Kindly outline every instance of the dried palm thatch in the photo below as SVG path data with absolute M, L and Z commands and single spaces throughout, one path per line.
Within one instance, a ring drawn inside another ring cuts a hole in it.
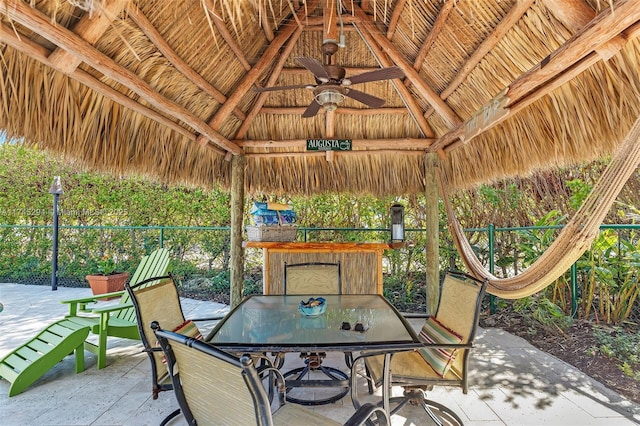
M 93 168 L 123 174 L 144 174 L 165 182 L 207 187 L 231 185 L 231 156 L 246 155 L 245 184 L 248 193 L 311 194 L 325 192 L 364 192 L 378 195 L 423 193 L 425 153 L 438 152 L 446 186 L 451 191 L 511 176 L 526 176 L 534 171 L 592 160 L 615 151 L 640 112 L 640 2 L 629 0 L 557 2 L 553 0 L 401 0 L 393 2 L 370 0 L 183 0 L 0 0 L 0 129 L 8 135 L 79 160 Z M 399 66 L 405 78 L 362 83 L 353 88 L 385 100 L 384 106 L 371 108 L 349 97 L 334 111 L 321 110 L 311 119 L 300 116 L 314 100 L 312 92 L 304 88 L 258 93 L 253 88 L 319 83 L 295 58 L 306 57 L 323 61 L 322 45 L 328 40 L 340 41 L 342 35 L 346 45 L 327 59 L 345 68 L 348 77 L 382 67 Z M 306 139 L 351 139 L 353 150 L 326 153 L 306 150 Z

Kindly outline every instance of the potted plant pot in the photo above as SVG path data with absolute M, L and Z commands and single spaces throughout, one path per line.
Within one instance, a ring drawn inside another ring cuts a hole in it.
M 94 295 L 98 295 L 118 291 L 122 291 L 129 276 L 129 272 L 123 272 L 106 275 L 87 275 L 86 278 L 91 288 Z

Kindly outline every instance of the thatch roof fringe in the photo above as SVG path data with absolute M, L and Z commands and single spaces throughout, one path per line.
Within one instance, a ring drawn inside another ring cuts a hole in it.
M 424 192 L 424 152 L 438 151 L 447 186 L 453 190 L 508 177 L 525 176 L 537 170 L 588 161 L 612 153 L 640 111 L 640 2 L 629 0 L 566 2 L 520 0 L 371 2 L 343 3 L 342 23 L 345 46 L 328 55 L 325 31 L 340 39 L 337 11 L 326 9 L 324 1 L 141 0 L 43 1 L 0 0 L 0 130 L 38 146 L 68 155 L 102 171 L 145 173 L 163 182 L 204 186 L 230 186 L 229 154 L 247 156 L 245 181 L 248 192 L 300 194 L 322 192 L 361 192 L 379 195 L 410 194 Z M 299 117 L 316 98 L 305 86 L 319 86 L 322 82 L 296 60 L 300 56 L 345 69 L 346 78 L 381 67 L 398 66 L 404 70 L 404 79 L 365 82 L 352 87 L 336 85 L 344 91 L 357 90 L 385 101 L 383 108 L 371 108 L 348 95 L 335 112 L 321 111 L 312 118 Z M 305 139 L 352 139 L 352 152 L 307 153 Z M 257 93 L 254 87 L 299 86 L 294 89 Z

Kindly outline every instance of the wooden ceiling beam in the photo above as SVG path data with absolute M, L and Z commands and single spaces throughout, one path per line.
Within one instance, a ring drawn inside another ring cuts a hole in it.
M 271 86 L 275 84 L 283 67 L 300 37 L 302 33 L 302 28 L 298 27 L 294 32 L 287 42 L 272 72 L 269 76 L 266 82 L 267 86 Z M 260 92 L 257 97 L 254 103 L 247 114 L 246 118 L 236 132 L 236 139 L 244 139 L 256 116 L 261 113 L 261 109 L 269 95 L 269 92 Z
M 423 150 L 411 150 L 389 149 L 384 150 L 363 150 L 341 151 L 333 151 L 334 157 L 343 156 L 366 156 L 386 154 L 387 155 L 402 155 L 423 156 L 425 155 Z M 262 158 L 276 158 L 299 157 L 326 157 L 326 151 L 306 151 L 304 152 L 255 153 L 246 153 L 245 157 Z
M 637 0 L 619 0 L 616 4 L 613 11 L 608 8 L 577 33 L 563 45 L 531 70 L 526 73 L 509 86 L 509 90 L 507 96 L 511 99 L 510 103 L 514 103 L 539 86 L 553 78 L 603 44 L 618 36 L 640 19 L 640 8 L 638 8 Z
M 412 149 L 425 151 L 436 141 L 432 138 L 417 139 L 419 138 L 394 138 L 392 139 L 352 139 L 352 145 L 353 149 L 360 150 L 392 150 L 390 147 L 394 149 L 405 150 Z M 278 141 L 270 140 L 234 140 L 234 143 L 244 148 L 271 148 L 306 149 L 306 139 L 294 139 L 292 140 L 282 140 Z
M 440 95 L 441 100 L 447 99 L 465 80 L 474 69 L 498 43 L 502 41 L 507 33 L 520 21 L 522 17 L 536 0 L 522 0 L 517 2 L 504 18 L 477 48 L 471 56 L 463 64 L 455 77 Z M 434 111 L 427 111 L 427 117 Z
M 408 111 L 411 115 L 424 136 L 429 137 L 433 137 L 436 135 L 430 125 L 424 117 L 424 112 L 417 102 L 413 95 L 405 85 L 401 82 L 398 84 L 394 84 L 394 86 L 407 107 Z M 365 41 L 371 49 L 376 58 L 384 68 L 394 65 L 386 56 L 378 46 L 372 36 L 368 32 L 364 31 L 360 33 Z
M 18 1 L 8 6 L 6 2 L 0 2 L 0 13 L 42 36 L 54 44 L 72 53 L 88 65 L 100 72 L 105 76 L 125 86 L 156 108 L 167 113 L 189 125 L 195 130 L 205 135 L 211 142 L 236 155 L 241 154 L 242 150 L 215 131 L 190 111 L 166 98 L 157 92 L 145 81 L 132 72 L 121 66 L 74 33 L 63 27 L 52 23 L 51 18 L 24 2 Z
M 375 115 L 405 115 L 409 114 L 407 108 L 401 107 L 364 108 L 357 108 L 339 107 L 335 112 L 339 115 L 356 115 L 360 116 Z M 305 111 L 307 107 L 262 107 L 259 112 L 260 114 L 283 115 L 287 114 L 292 115 L 301 115 Z M 319 113 L 323 113 L 322 108 Z
M 360 21 L 357 25 L 362 27 L 362 33 L 368 33 L 376 43 L 370 45 L 370 47 L 379 46 L 377 49 L 387 54 L 394 64 L 402 69 L 406 76 L 415 87 L 417 92 L 430 104 L 434 107 L 437 112 L 452 128 L 461 123 L 461 119 L 457 115 L 421 77 L 419 74 L 397 49 L 379 31 L 375 25 L 364 11 L 355 4 L 354 9 L 355 15 Z
M 433 44 L 442 31 L 446 23 L 449 14 L 455 4 L 454 0 L 448 2 L 444 2 L 442 6 L 431 30 L 422 45 L 414 62 L 414 68 L 417 72 L 421 68 L 426 57 Z M 408 84 L 409 80 L 404 81 Z
M 305 30 L 322 30 L 324 23 L 324 16 L 309 16 L 304 19 L 305 26 Z M 356 18 L 352 16 L 347 14 L 348 15 L 342 14 L 342 20 L 343 24 L 350 24 L 356 21 Z M 345 26 L 345 30 L 349 29 Z
M 128 108 L 184 136 L 190 140 L 195 141 L 196 135 L 173 121 L 169 117 L 164 116 L 152 109 L 142 105 L 102 82 L 87 72 L 78 67 L 66 76 L 81 83 L 105 97 L 126 108 Z M 50 57 L 51 51 L 26 37 L 18 37 L 13 29 L 0 22 L 0 43 L 4 43 L 47 66 L 53 67 L 48 58 Z M 219 153 L 225 153 L 221 150 L 218 150 Z
M 264 70 L 268 67 L 277 55 L 278 51 L 300 26 L 291 24 L 281 26 L 281 30 L 278 34 L 265 50 L 261 57 L 252 69 L 247 73 L 239 84 L 235 88 L 232 95 L 226 101 L 207 123 L 214 129 L 218 129 L 229 116 L 231 112 L 238 104 L 255 83 Z M 319 0 L 312 0 L 309 4 L 299 8 L 295 15 L 300 19 L 304 17 L 305 7 L 313 11 L 316 7 Z M 199 136 L 197 142 L 204 141 Z
M 395 32 L 400 15 L 404 9 L 407 0 L 398 0 L 394 7 L 392 15 L 388 26 L 386 35 L 387 39 L 391 40 Z
M 158 49 L 171 64 L 189 80 L 219 103 L 224 103 L 227 98 L 224 94 L 214 87 L 183 60 L 168 44 L 159 32 L 134 3 L 129 3 L 127 7 L 128 15 L 139 28 Z M 237 107 L 233 112 L 239 119 L 244 119 L 246 115 Z
M 353 75 L 366 72 L 377 70 L 380 68 L 378 67 L 343 67 L 345 71 L 347 76 Z M 300 67 L 285 67 L 287 68 L 282 68 L 280 72 L 283 74 L 307 74 L 312 75 L 306 68 Z
M 614 12 L 607 8 L 558 49 L 529 71 L 514 81 L 506 90 L 506 103 L 500 108 L 505 109 L 520 110 L 571 79 L 594 64 L 593 53 L 597 47 L 628 31 L 632 31 L 640 20 L 640 10 L 637 6 L 636 0 L 620 0 L 615 6 Z M 462 146 L 457 140 L 464 136 L 465 132 L 471 124 L 469 120 L 441 137 L 430 149 L 434 150 L 445 149 L 450 151 L 449 145 Z M 497 111 L 495 118 L 488 116 L 481 127 L 481 132 L 489 130 L 507 117 Z M 480 111 L 488 111 L 492 108 L 491 103 L 484 106 Z
M 542 2 L 552 15 L 570 29 L 575 32 L 580 30 L 596 17 L 596 11 L 588 4 L 583 0 L 565 0 L 561 1 L 549 0 L 542 0 Z M 626 43 L 626 39 L 618 35 L 595 49 L 605 62 L 622 49 Z
M 266 6 L 266 2 L 259 2 L 259 11 L 260 23 L 266 38 L 269 42 L 273 40 L 275 36 L 268 19 L 268 14 Z
M 216 10 L 212 0 L 204 0 L 205 7 L 210 16 L 213 23 L 220 33 L 222 37 L 243 67 L 248 71 L 252 68 L 251 67 L 244 54 L 227 28 L 223 20 L 220 18 L 221 14 Z
M 125 7 L 127 0 L 104 0 L 99 8 L 97 13 L 91 14 L 86 12 L 74 27 L 73 32 L 90 44 L 95 44 L 106 31 L 114 19 L 116 19 Z M 79 66 L 81 61 L 78 57 L 69 52 L 64 49 L 56 48 L 51 54 L 49 60 L 52 67 L 65 74 L 69 74 Z
M 338 36 L 338 24 L 337 19 L 336 0 L 322 0 L 323 20 L 323 44 L 326 42 L 333 42 L 337 45 L 339 43 Z

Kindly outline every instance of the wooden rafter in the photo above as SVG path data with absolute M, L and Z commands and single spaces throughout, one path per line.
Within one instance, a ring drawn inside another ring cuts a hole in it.
M 354 5 L 354 11 L 355 15 L 360 21 L 357 25 L 362 28 L 362 33 L 367 32 L 373 39 L 377 43 L 369 45 L 372 47 L 377 44 L 379 49 L 389 56 L 396 66 L 400 67 L 405 74 L 406 78 L 410 79 L 419 94 L 430 104 L 434 107 L 436 111 L 452 128 L 462 122 L 457 115 L 419 75 L 418 73 L 412 66 L 383 35 L 378 31 L 376 26 L 362 9 Z
M 335 112 L 339 115 L 356 115 L 360 116 L 375 115 L 406 115 L 409 113 L 407 109 L 403 107 L 393 107 L 371 108 L 358 108 L 340 107 Z M 285 114 L 290 115 L 301 115 L 307 107 L 262 107 L 259 112 L 262 114 L 281 115 Z M 319 114 L 323 113 L 323 110 L 320 110 Z
M 204 3 L 208 11 L 211 15 L 214 24 L 227 44 L 243 67 L 248 71 L 252 68 L 248 62 L 244 54 L 220 17 L 220 13 L 216 11 L 215 6 L 212 0 L 204 0 Z
M 76 34 L 90 44 L 94 44 L 106 31 L 113 21 L 121 12 L 125 6 L 127 0 L 105 0 L 97 13 L 93 14 L 85 13 L 83 17 L 78 22 L 73 29 Z M 69 74 L 79 66 L 81 62 L 80 58 L 65 49 L 57 48 L 51 54 L 49 61 L 52 67 L 65 74 Z
M 289 24 L 282 27 L 280 32 L 268 46 L 259 60 L 253 68 L 247 73 L 228 99 L 220 108 L 209 121 L 209 125 L 217 130 L 228 117 L 230 113 L 238 104 L 244 96 L 257 80 L 262 72 L 267 68 L 277 55 L 277 53 L 284 44 L 299 27 L 296 25 Z M 319 0 L 314 0 L 307 6 L 310 10 L 314 10 Z M 295 15 L 300 15 L 298 19 L 303 18 L 304 8 L 300 8 Z M 204 138 L 198 137 L 198 143 L 204 142 Z
M 380 69 L 378 67 L 343 67 L 347 76 L 353 75 L 357 74 L 371 71 Z M 301 74 L 307 74 L 311 76 L 306 68 L 300 67 L 288 67 L 286 68 L 282 68 L 280 71 L 281 74 L 294 74 L 292 75 Z
M 429 137 L 434 137 L 435 133 L 423 115 L 424 113 L 413 96 L 404 84 L 397 84 L 395 86 L 398 91 L 399 95 L 403 100 L 414 120 L 424 136 Z M 363 32 L 362 37 L 372 50 L 377 59 L 385 68 L 393 65 L 378 47 L 373 38 L 368 32 Z
M 169 128 L 186 137 L 190 140 L 195 141 L 196 135 L 168 118 L 153 110 L 135 101 L 100 81 L 87 72 L 79 68 L 77 68 L 66 75 L 71 78 L 85 85 L 91 89 L 111 100 L 144 116 L 160 124 Z M 44 47 L 24 37 L 18 37 L 13 30 L 4 24 L 0 22 L 0 42 L 5 43 L 15 49 L 19 50 L 30 57 L 48 66 L 52 66 L 49 61 L 51 52 Z M 214 147 L 219 153 L 225 152 Z
M 589 23 L 596 16 L 596 12 L 583 0 L 566 0 L 559 2 L 551 0 L 542 0 L 549 11 L 560 21 L 566 26 L 575 32 L 577 32 Z M 606 61 L 618 52 L 626 44 L 626 40 L 622 36 L 617 36 L 605 43 L 595 49 L 602 59 Z
M 259 10 L 260 22 L 264 32 L 265 36 L 268 41 L 272 41 L 275 38 L 273 30 L 270 25 L 267 13 L 266 4 L 265 2 L 260 2 L 258 6 Z
M 275 66 L 274 70 L 267 80 L 267 86 L 271 86 L 277 81 L 279 73 L 284 65 L 299 38 L 302 33 L 302 28 L 298 27 L 291 36 L 286 45 Z M 253 105 L 247 114 L 247 116 L 236 133 L 236 138 L 241 139 L 245 138 L 246 134 L 257 115 L 262 112 L 261 109 L 269 94 L 266 92 L 261 92 L 258 95 Z M 298 113 L 302 115 L 302 111 Z
M 573 37 L 534 68 L 526 73 L 509 87 L 508 95 L 512 104 L 525 95 L 564 71 L 567 67 L 572 65 L 595 49 L 622 33 L 640 19 L 640 10 L 637 6 L 637 0 L 620 0 L 616 5 L 614 12 L 607 8 L 599 17 L 593 20 Z
M 447 99 L 465 80 L 473 70 L 482 60 L 504 37 L 522 17 L 529 9 L 535 0 L 523 0 L 517 2 L 505 17 L 477 48 L 461 67 L 454 79 L 448 85 L 440 95 L 441 100 Z M 434 110 L 429 110 L 426 115 L 429 116 Z
M 414 69 L 419 70 L 421 67 L 431 47 L 441 32 L 444 27 L 450 12 L 455 4 L 454 0 L 448 2 L 444 2 L 442 6 L 431 30 L 424 41 L 414 62 Z M 405 81 L 409 84 L 409 79 Z
M 392 39 L 395 32 L 400 15 L 405 8 L 406 0 L 398 0 L 393 10 L 392 16 L 391 16 L 387 30 L 387 37 L 390 41 Z
M 131 19 L 158 49 L 171 64 L 189 80 L 206 93 L 220 103 L 224 103 L 227 99 L 226 96 L 213 86 L 199 74 L 194 70 L 170 47 L 166 41 L 158 31 L 146 17 L 133 3 L 129 3 L 127 8 L 128 14 Z M 238 118 L 244 119 L 245 115 L 240 109 L 236 108 L 233 112 Z
M 23 2 L 19 1 L 9 6 L 4 2 L 0 2 L 0 13 L 28 28 L 44 36 L 53 43 L 71 52 L 87 64 L 106 76 L 130 89 L 158 109 L 167 111 L 171 115 L 181 120 L 203 134 L 211 141 L 225 150 L 237 155 L 241 153 L 241 149 L 208 126 L 201 119 L 191 112 L 169 100 L 157 92 L 146 82 L 130 71 L 121 66 L 72 32 L 60 26 L 52 24 L 51 19 L 36 9 Z
M 634 0 L 621 0 L 616 4 L 615 13 L 608 9 L 604 11 L 559 48 L 531 70 L 521 76 L 508 87 L 506 94 L 508 101 L 504 106 L 512 110 L 521 109 L 558 87 L 560 83 L 565 82 L 595 63 L 595 49 L 626 31 L 635 30 L 637 23 L 640 19 L 640 10 Z M 449 145 L 461 146 L 457 141 L 465 132 L 465 122 L 443 136 L 429 149 L 448 149 Z M 482 131 L 486 131 L 499 123 L 506 117 L 502 116 L 495 120 L 489 120 L 483 127 Z

